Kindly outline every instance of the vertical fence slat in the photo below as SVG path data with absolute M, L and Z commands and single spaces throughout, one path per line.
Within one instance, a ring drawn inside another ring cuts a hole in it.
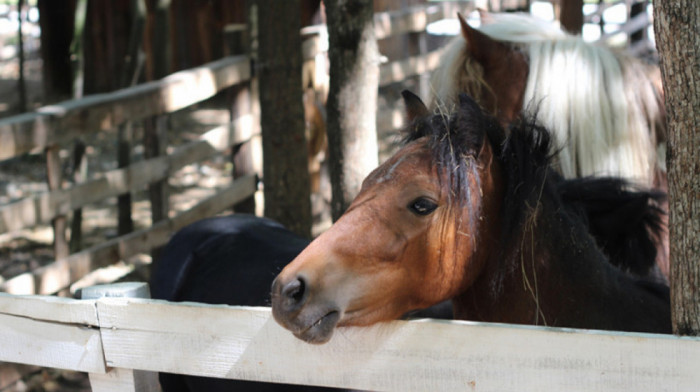
M 251 83 L 248 81 L 232 87 L 228 90 L 228 100 L 230 120 L 233 124 L 237 118 L 250 114 L 252 110 L 252 106 Z M 233 164 L 233 168 L 232 177 L 236 179 L 254 173 L 259 172 L 255 166 L 254 153 L 254 143 L 250 140 L 243 143 L 233 146 L 232 151 L 231 160 Z M 247 24 L 236 24 L 227 29 L 227 50 L 234 55 L 244 54 L 249 51 Z M 252 196 L 234 206 L 234 211 L 244 213 L 255 214 L 256 210 L 255 195 Z M 259 126 L 259 122 L 252 126 Z
M 53 145 L 46 148 L 45 152 L 47 179 L 49 190 L 57 190 L 62 188 L 63 177 L 61 160 L 59 154 L 61 148 L 57 145 Z M 55 259 L 61 259 L 69 256 L 69 245 L 66 237 L 67 219 L 65 215 L 57 215 L 52 221 L 54 236 L 54 255 Z
M 130 121 L 119 126 L 118 132 L 117 151 L 117 163 L 119 168 L 123 168 L 128 167 L 131 163 L 131 145 L 133 137 L 133 127 Z M 121 236 L 129 233 L 133 231 L 132 207 L 131 191 L 118 196 L 117 204 L 118 224 L 118 235 Z
M 87 180 L 87 166 L 86 145 L 82 140 L 78 139 L 74 144 L 72 162 L 72 176 L 73 184 L 75 185 L 83 183 Z M 79 251 L 82 247 L 82 208 L 79 208 L 73 211 L 73 218 L 71 222 L 70 251 L 72 253 Z
M 111 368 L 106 374 L 92 373 L 89 374 L 90 384 L 93 392 L 155 392 L 160 391 L 157 375 L 158 373 L 139 370 L 120 368 Z M 95 299 L 108 297 L 151 298 L 148 285 L 142 282 L 129 282 L 116 284 L 95 286 L 86 288 L 81 291 L 81 295 L 82 299 Z
M 163 114 L 144 121 L 144 138 L 145 158 L 148 159 L 160 156 L 165 155 L 167 144 L 167 117 Z M 167 186 L 167 180 L 160 180 L 149 185 L 149 196 L 151 204 L 152 220 L 152 224 L 167 218 L 169 209 Z

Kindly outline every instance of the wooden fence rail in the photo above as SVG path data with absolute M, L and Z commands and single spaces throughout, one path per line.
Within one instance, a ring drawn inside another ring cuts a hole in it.
M 158 371 L 213 377 L 387 391 L 531 391 L 554 390 L 579 391 L 695 391 L 700 383 L 700 339 L 648 334 L 635 334 L 451 321 L 395 321 L 370 327 L 340 328 L 328 344 L 318 346 L 304 343 L 276 324 L 267 308 L 257 308 L 181 303 L 132 298 L 108 298 L 77 300 L 48 297 L 19 297 L 0 293 L 0 360 L 104 374 L 112 369 Z

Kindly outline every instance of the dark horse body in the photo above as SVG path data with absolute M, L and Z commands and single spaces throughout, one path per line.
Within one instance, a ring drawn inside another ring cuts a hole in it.
M 590 228 L 578 206 L 566 201 L 568 187 L 573 186 L 583 190 L 600 185 L 600 180 L 586 179 L 574 186 L 550 168 L 550 133 L 530 121 L 521 121 L 510 129 L 507 137 L 496 119 L 484 114 L 476 103 L 467 96 L 460 96 L 460 109 L 450 115 L 431 115 L 416 96 L 406 93 L 408 112 L 415 120 L 408 128 L 408 144 L 367 177 L 359 194 L 343 216 L 331 228 L 316 239 L 278 275 L 272 289 L 272 310 L 276 321 L 310 344 L 328 342 L 336 327 L 367 325 L 396 318 L 407 311 L 452 298 L 456 318 L 483 321 L 644 332 L 670 332 L 670 309 L 667 286 L 632 276 L 614 265 L 589 233 Z

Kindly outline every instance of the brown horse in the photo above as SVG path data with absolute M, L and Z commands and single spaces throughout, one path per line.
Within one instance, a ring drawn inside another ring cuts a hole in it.
M 635 278 L 612 265 L 590 235 L 584 218 L 569 204 L 562 200 L 570 183 L 550 168 L 550 134 L 530 121 L 521 121 L 509 129 L 507 136 L 497 120 L 483 113 L 478 105 L 466 95 L 460 96 L 459 109 L 448 115 L 431 115 L 417 96 L 404 93 L 411 122 L 406 145 L 365 179 L 362 190 L 342 217 L 331 228 L 315 240 L 279 274 L 272 286 L 272 312 L 277 322 L 308 343 L 324 343 L 330 339 L 336 327 L 367 325 L 396 318 L 413 309 L 423 308 L 452 298 L 456 319 L 630 331 L 670 332 L 670 311 L 667 287 Z M 589 188 L 576 183 L 580 193 Z M 591 185 L 601 180 L 589 179 Z
M 608 175 L 619 176 L 641 186 L 667 191 L 665 167 L 665 114 L 659 69 L 599 44 L 586 43 L 581 37 L 569 35 L 551 24 L 523 14 L 493 14 L 483 12 L 481 16 L 482 27 L 474 29 L 459 15 L 462 31 L 445 49 L 440 66 L 433 74 L 431 108 L 449 112 L 455 105 L 459 93 L 466 92 L 504 124 L 510 123 L 523 111 L 537 111 L 538 120 L 552 132 L 557 158 L 553 165 L 567 178 Z M 660 237 L 657 263 L 662 274 L 668 276 L 668 244 L 666 234 Z

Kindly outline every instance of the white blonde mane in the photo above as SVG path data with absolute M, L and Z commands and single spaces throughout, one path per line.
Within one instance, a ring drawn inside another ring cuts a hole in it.
M 554 134 L 561 173 L 568 178 L 595 175 L 611 175 L 623 177 L 651 187 L 656 166 L 656 130 L 654 126 L 661 114 L 657 94 L 652 82 L 646 77 L 645 65 L 635 59 L 614 53 L 609 48 L 584 42 L 581 38 L 569 35 L 553 25 L 522 14 L 488 14 L 480 31 L 497 40 L 520 44 L 529 56 L 529 74 L 523 102 L 525 111 L 536 111 L 540 122 Z M 466 40 L 458 35 L 445 50 L 441 66 L 434 73 L 432 80 L 434 97 L 431 101 L 432 106 L 445 105 L 448 110 L 453 106 L 458 93 L 464 91 L 478 98 L 482 90 L 475 90 L 473 86 L 484 85 L 481 68 L 473 65 L 466 48 Z

